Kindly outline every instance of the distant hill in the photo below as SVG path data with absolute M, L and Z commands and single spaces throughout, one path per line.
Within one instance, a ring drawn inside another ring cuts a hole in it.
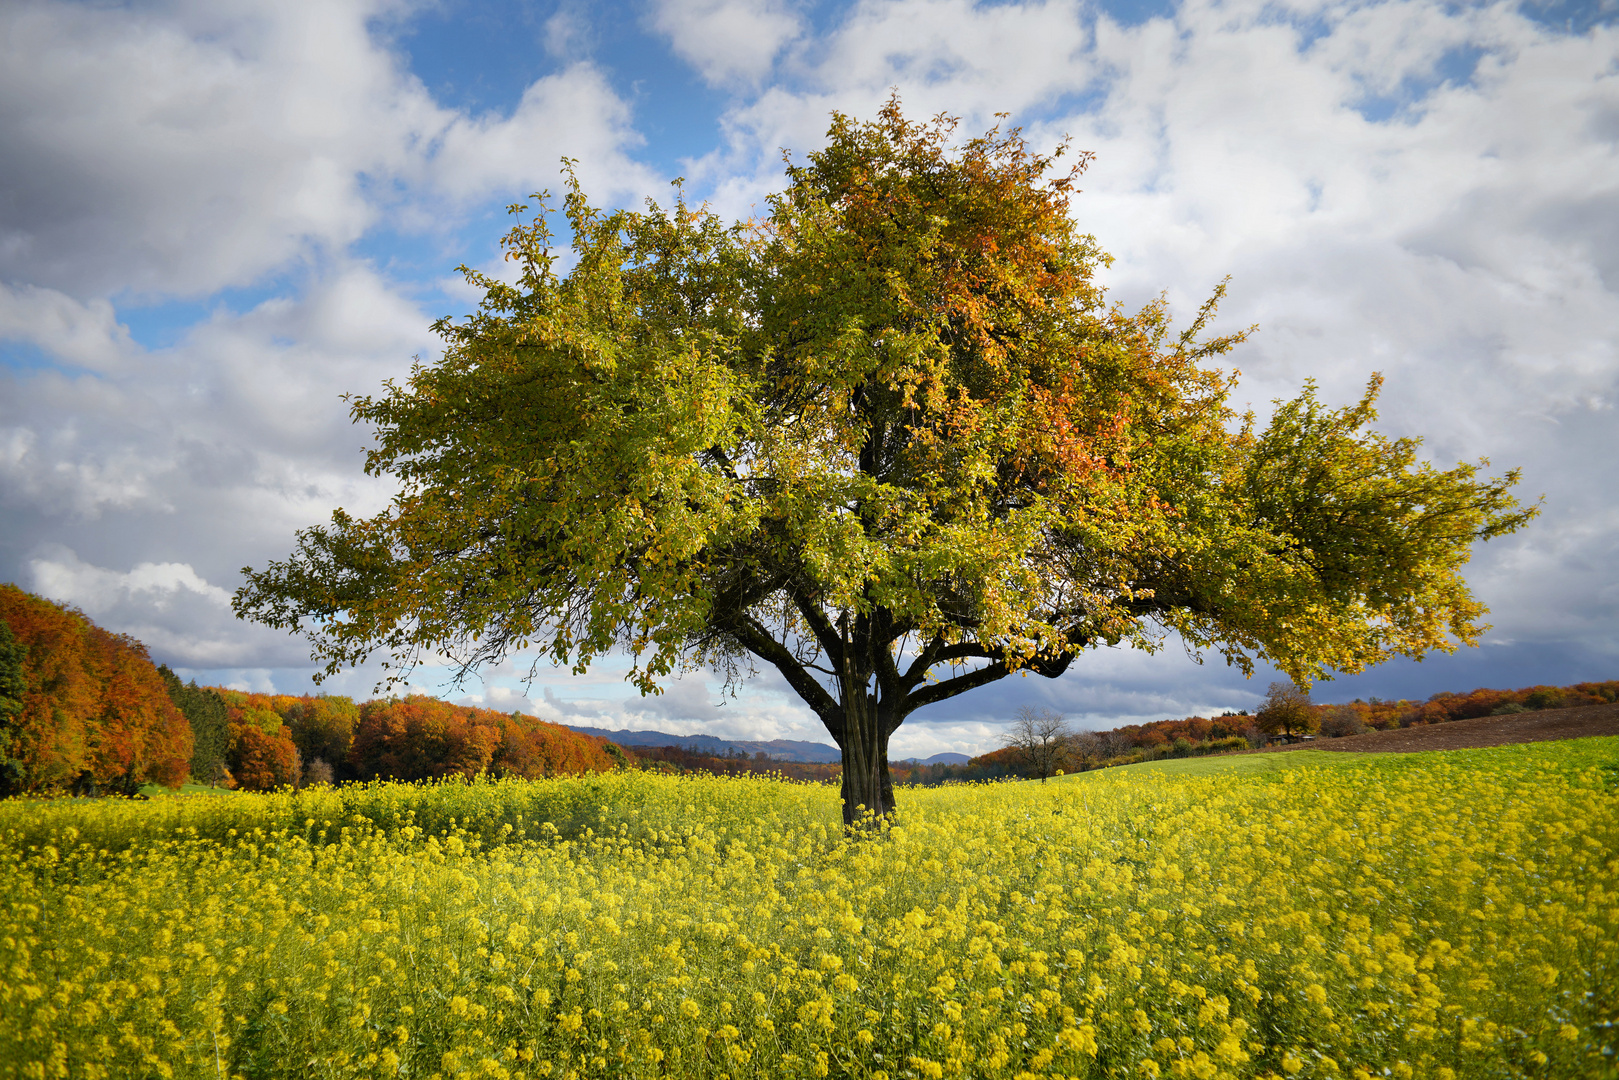
M 650 747 L 675 746 L 712 755 L 723 755 L 733 752 L 751 756 L 762 751 L 777 761 L 828 763 L 841 761 L 841 753 L 836 746 L 814 742 L 789 740 L 752 741 L 730 740 L 708 735 L 679 735 L 649 730 L 611 730 L 587 726 L 569 726 L 572 731 L 601 738 L 625 747 L 645 746 Z
M 781 740 L 759 741 L 729 740 L 709 735 L 679 735 L 649 730 L 612 730 L 586 726 L 569 726 L 572 731 L 601 738 L 626 747 L 644 746 L 649 747 L 676 746 L 691 751 L 714 755 L 724 755 L 734 752 L 750 756 L 763 751 L 773 760 L 812 763 L 840 763 L 842 754 L 836 746 L 808 741 Z M 964 764 L 971 760 L 967 754 L 943 752 L 924 759 L 914 758 L 895 760 L 895 764 L 931 765 L 936 764 Z
M 836 746 L 808 741 L 781 740 L 759 741 L 729 740 L 709 735 L 679 735 L 649 730 L 611 730 L 587 726 L 569 726 L 572 731 L 601 738 L 625 747 L 645 746 L 650 747 L 674 746 L 706 754 L 723 755 L 734 752 L 750 756 L 762 751 L 768 754 L 772 760 L 813 763 L 840 763 L 842 754 Z M 914 758 L 895 760 L 895 764 L 931 765 L 936 764 L 964 764 L 971 760 L 967 754 L 943 752 L 924 759 Z

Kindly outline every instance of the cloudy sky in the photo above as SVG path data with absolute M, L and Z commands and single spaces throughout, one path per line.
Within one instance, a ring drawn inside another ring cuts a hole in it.
M 1527 531 L 1479 549 L 1468 576 L 1495 624 L 1483 647 L 1318 685 L 1317 701 L 1619 677 L 1619 12 L 1613 0 L 1568 4 L 1271 0 L 976 3 L 965 0 L 631 0 L 627 3 L 202 0 L 120 4 L 5 1 L 0 7 L 0 579 L 75 605 L 199 681 L 296 692 L 310 688 L 308 653 L 298 639 L 235 622 L 227 605 L 242 568 L 288 554 L 294 533 L 339 507 L 369 513 L 389 494 L 359 471 L 366 432 L 349 425 L 340 393 L 369 391 L 435 352 L 429 322 L 472 309 L 455 265 L 493 266 L 506 205 L 557 183 L 557 160 L 567 154 L 597 202 L 626 205 L 665 195 L 674 176 L 728 217 L 745 215 L 781 183 L 780 150 L 820 146 L 832 109 L 868 119 L 895 86 L 914 117 L 949 111 L 980 132 L 1004 111 L 1042 147 L 1066 136 L 1097 155 L 1072 212 L 1117 259 L 1106 280 L 1131 305 L 1164 291 L 1183 315 L 1230 273 L 1224 327 L 1261 326 L 1233 362 L 1245 373 L 1234 404 L 1260 408 L 1314 377 L 1331 401 L 1351 401 L 1374 369 L 1387 377 L 1381 428 L 1420 437 L 1436 462 L 1489 457 L 1497 469 L 1517 466 L 1546 511 Z M 987 748 L 1019 703 L 1052 706 L 1090 727 L 1253 705 L 1266 686 L 1170 645 L 1157 655 L 1101 650 L 1057 681 L 1014 680 L 915 716 L 894 740 L 896 754 Z M 766 675 L 733 701 L 696 676 L 641 701 L 611 663 L 579 679 L 548 671 L 525 689 L 518 663 L 455 692 L 418 673 L 423 687 L 573 722 L 827 741 L 809 714 Z M 325 688 L 368 697 L 377 673 L 360 670 Z

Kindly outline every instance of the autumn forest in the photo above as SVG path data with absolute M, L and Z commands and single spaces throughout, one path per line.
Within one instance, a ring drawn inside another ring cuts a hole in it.
M 155 667 L 140 641 L 103 630 L 81 614 L 8 585 L 0 585 L 0 785 L 6 793 L 134 793 L 149 783 L 175 789 L 186 782 L 260 791 L 304 784 L 379 777 L 412 780 L 484 774 L 530 778 L 611 769 L 619 761 L 603 741 L 525 716 L 454 705 L 421 696 L 356 703 L 344 696 L 272 695 L 184 684 L 165 667 Z

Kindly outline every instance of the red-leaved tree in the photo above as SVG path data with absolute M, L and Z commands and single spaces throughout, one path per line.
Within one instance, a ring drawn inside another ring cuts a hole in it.
M 457 775 L 470 777 L 483 773 L 531 778 L 612 769 L 616 763 L 601 740 L 526 716 L 454 705 L 421 695 L 400 699 L 375 700 L 361 705 L 347 764 L 354 775 L 362 778 L 429 779 Z
M 22 655 L 19 706 L 5 721 L 8 759 L 15 765 L 7 784 L 18 791 L 46 792 L 71 788 L 85 793 L 104 790 L 131 793 L 147 782 L 176 788 L 186 780 L 193 741 L 189 724 L 170 699 L 163 681 L 140 641 L 96 627 L 84 614 L 6 584 L 0 584 L 0 614 Z

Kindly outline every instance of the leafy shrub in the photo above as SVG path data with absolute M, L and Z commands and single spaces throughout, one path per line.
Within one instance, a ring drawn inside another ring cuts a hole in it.
M 1565 694 L 1561 688 L 1546 686 L 1537 686 L 1529 691 L 1524 698 L 1524 705 L 1531 710 L 1541 710 L 1561 708 L 1564 704 Z

